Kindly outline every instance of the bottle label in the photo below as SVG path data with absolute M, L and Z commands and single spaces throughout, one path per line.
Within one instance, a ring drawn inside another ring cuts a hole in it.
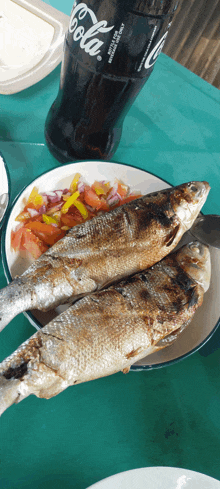
M 67 44 L 73 55 L 77 57 L 77 60 L 87 66 L 91 71 L 108 73 L 116 76 L 137 77 L 141 78 L 149 75 L 159 55 L 163 48 L 171 22 L 172 15 L 163 17 L 158 17 L 139 15 L 132 12 L 125 12 L 113 1 L 108 10 L 98 2 L 91 2 L 88 6 L 89 0 L 82 2 L 75 0 L 70 18 L 69 29 L 66 38 Z M 95 11 L 95 6 L 99 10 Z

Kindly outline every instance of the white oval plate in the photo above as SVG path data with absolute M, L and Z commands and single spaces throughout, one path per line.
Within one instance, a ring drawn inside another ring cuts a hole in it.
M 131 191 L 138 190 L 144 194 L 170 187 L 166 182 L 147 172 L 126 165 L 106 162 L 87 161 L 83 162 L 64 165 L 54 169 L 40 176 L 22 191 L 13 205 L 7 223 L 4 230 L 3 245 L 3 261 L 6 277 L 9 282 L 11 278 L 24 272 L 31 263 L 26 254 L 16 253 L 11 249 L 10 242 L 11 230 L 17 226 L 16 217 L 23 208 L 26 200 L 34 186 L 38 187 L 39 192 L 43 192 L 68 187 L 75 173 L 80 173 L 90 185 L 96 180 L 107 180 L 114 184 L 116 177 L 129 186 Z M 137 362 L 132 368 L 137 369 L 161 367 L 186 356 L 195 351 L 204 344 L 216 329 L 220 314 L 220 277 L 219 273 L 220 265 L 220 250 L 211 249 L 211 260 L 216 265 L 212 267 L 212 275 L 210 288 L 205 295 L 203 304 L 196 313 L 194 318 L 190 325 L 181 335 L 174 344 Z M 54 311 L 43 313 L 39 311 L 25 313 L 31 323 L 38 329 L 45 325 L 59 313 L 62 311 L 64 306 L 60 306 Z M 186 236 L 182 242 L 192 241 L 192 238 Z
M 220 489 L 220 482 L 213 478 L 193 471 L 180 468 L 164 467 L 150 467 L 144 468 L 136 469 L 120 473 L 98 482 L 86 489 Z
M 9 196 L 9 180 L 5 162 L 3 157 L 1 153 L 0 154 L 0 196 L 4 195 L 4 194 Z M 0 229 L 1 229 L 6 211 L 8 207 L 9 198 L 4 197 L 6 198 L 0 201 Z

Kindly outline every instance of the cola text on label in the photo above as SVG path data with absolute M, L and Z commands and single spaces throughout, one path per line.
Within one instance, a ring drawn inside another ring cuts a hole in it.
M 95 56 L 99 54 L 101 50 L 100 49 L 104 42 L 94 36 L 100 33 L 106 33 L 113 29 L 114 25 L 107 28 L 107 21 L 105 20 L 99 21 L 93 11 L 84 3 L 80 3 L 74 7 L 71 14 L 69 28 L 69 32 L 73 35 L 73 39 L 75 42 L 80 41 L 80 47 L 87 53 L 91 56 Z M 79 22 L 83 20 L 86 16 L 89 17 L 93 25 L 86 31 L 83 25 L 79 25 Z

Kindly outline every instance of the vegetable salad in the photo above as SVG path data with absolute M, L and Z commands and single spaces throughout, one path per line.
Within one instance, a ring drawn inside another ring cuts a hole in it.
M 91 186 L 85 183 L 80 174 L 77 173 L 72 180 L 69 188 L 41 193 L 34 187 L 23 210 L 15 219 L 19 224 L 11 234 L 11 246 L 16 251 L 28 251 L 35 259 L 39 257 L 66 234 L 71 228 L 88 220 L 101 213 L 110 211 L 121 205 L 136 199 L 142 195 L 139 193 L 129 193 L 129 187 L 117 180 L 112 187 L 108 181 L 95 181 Z

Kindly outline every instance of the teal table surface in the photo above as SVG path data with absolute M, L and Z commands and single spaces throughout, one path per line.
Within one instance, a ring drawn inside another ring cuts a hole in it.
M 38 399 L 33 395 L 7 410 L 0 419 L 0 489 L 40 488 L 45 489 L 59 488 L 84 489 L 97 481 L 116 473 L 140 467 L 161 466 L 181 467 L 203 473 L 220 480 L 220 332 L 218 328 L 211 339 L 196 353 L 167 367 L 145 371 L 134 371 L 126 375 L 122 373 L 70 388 L 51 400 Z M 220 112 L 219 108 L 220 92 L 166 56 L 161 54 L 150 78 L 140 93 L 125 119 L 121 141 L 112 161 L 131 165 L 151 172 L 174 185 L 191 180 L 207 180 L 211 186 L 211 191 L 204 209 L 205 213 L 220 213 Z M 49 153 L 44 141 L 44 124 L 47 113 L 58 92 L 60 69 L 60 64 L 52 73 L 39 83 L 17 94 L 6 96 L 0 95 L 0 149 L 7 163 L 11 182 L 11 201 L 23 187 L 37 176 L 59 164 Z M 22 314 L 10 323 L 0 335 L 0 362 L 36 331 Z M 69 15 L 72 5 L 71 0 L 50 0 L 49 4 Z M 0 264 L 0 287 L 6 285 L 3 268 Z

